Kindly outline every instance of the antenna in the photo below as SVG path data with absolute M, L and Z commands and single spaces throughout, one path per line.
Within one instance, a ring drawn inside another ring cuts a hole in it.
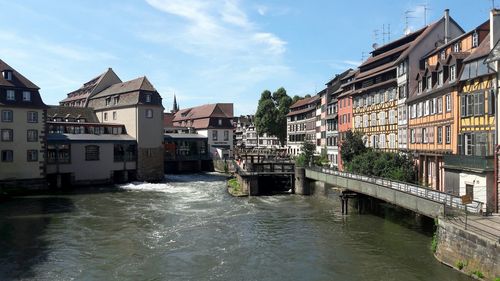
M 492 5 L 492 9 L 495 9 L 495 0 L 491 0 Z
M 424 13 L 424 26 L 427 26 L 427 11 L 429 11 L 432 9 L 428 8 L 428 4 L 427 2 L 425 3 L 417 6 L 423 7 Z M 495 0 L 491 0 L 493 1 Z
M 384 40 L 384 44 L 385 42 L 385 37 L 387 34 L 387 42 L 390 42 L 390 33 L 391 35 L 390 28 L 390 24 L 388 24 L 387 29 L 387 31 L 385 31 L 385 25 L 383 25 L 383 33 L 382 33 Z
M 378 42 L 379 38 L 379 31 L 380 30 L 377 29 L 373 30 L 373 35 L 375 44 Z
M 365 58 L 366 52 L 362 51 L 361 56 L 361 61 L 364 62 Z
M 407 35 L 410 33 L 409 24 L 409 19 L 411 18 L 415 18 L 415 17 L 410 15 L 415 12 L 411 10 L 407 10 L 403 13 L 405 13 L 405 27 L 404 34 Z

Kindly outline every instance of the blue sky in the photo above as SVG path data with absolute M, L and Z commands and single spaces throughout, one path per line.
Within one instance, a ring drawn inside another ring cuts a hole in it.
M 274 90 L 283 86 L 290 96 L 312 94 L 322 89 L 330 77 L 360 63 L 364 52 L 366 59 L 373 43 L 383 44 L 389 37 L 382 38 L 382 27 L 390 25 L 392 40 L 401 37 L 405 28 L 405 11 L 412 11 L 408 26 L 413 30 L 424 26 L 424 0 L 410 1 L 373 1 L 361 0 L 353 1 L 321 0 L 315 1 L 173 0 L 74 0 L 70 1 L 50 0 L 0 0 L 1 19 L 0 24 L 0 58 L 22 73 L 41 88 L 42 97 L 47 104 L 56 104 L 69 92 L 78 88 L 85 82 L 112 67 L 123 81 L 146 75 L 162 96 L 166 110 L 171 110 L 174 92 L 181 108 L 216 102 L 234 102 L 236 115 L 254 113 L 260 93 L 265 89 Z M 487 20 L 493 2 L 486 0 L 427 1 L 427 24 L 442 17 L 444 8 L 449 8 L 451 15 L 466 31 Z M 378 41 L 374 36 L 375 29 L 379 30 Z

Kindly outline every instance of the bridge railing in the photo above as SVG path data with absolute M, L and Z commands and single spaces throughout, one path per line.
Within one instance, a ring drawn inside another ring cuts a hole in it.
M 431 201 L 438 202 L 450 207 L 462 210 L 466 208 L 468 212 L 481 214 L 483 203 L 479 201 L 474 201 L 469 204 L 463 204 L 460 197 L 455 195 L 450 194 L 427 188 L 421 186 L 384 178 L 380 178 L 373 176 L 366 176 L 347 172 L 343 172 L 322 167 L 311 166 L 305 168 L 324 173 L 343 177 L 358 180 L 375 184 L 407 193 L 431 200 Z

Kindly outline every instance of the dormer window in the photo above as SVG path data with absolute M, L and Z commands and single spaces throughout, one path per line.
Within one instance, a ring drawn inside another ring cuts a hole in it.
M 111 97 L 109 97 L 105 99 L 105 105 L 108 106 L 111 104 Z
M 23 91 L 23 101 L 31 101 L 31 92 L 27 91 Z
M 423 90 L 423 82 L 424 81 L 420 80 L 418 82 L 418 91 L 420 94 Z
M 477 47 L 479 42 L 478 33 L 475 31 L 472 35 L 472 47 Z
M 453 81 L 455 81 L 456 77 L 456 65 L 451 65 L 450 68 L 450 82 Z
M 427 91 L 430 91 L 432 87 L 432 75 L 429 75 L 427 78 L 427 83 L 426 87 Z
M 222 126 L 222 119 L 218 119 L 218 125 L 221 126 Z
M 12 79 L 12 71 L 10 70 L 4 70 L 3 73 L 3 78 L 6 80 L 11 81 Z
M 446 51 L 444 50 L 442 50 L 440 54 L 440 58 L 441 60 L 445 60 L 446 56 Z
M 461 50 L 460 42 L 458 42 L 454 44 L 453 47 L 453 51 L 456 52 L 460 52 Z
M 119 96 L 115 96 L 114 98 L 113 96 L 113 104 L 116 105 L 119 103 Z
M 147 103 L 151 103 L 151 94 L 146 94 L 145 97 L 145 102 Z
M 443 71 L 439 71 L 438 74 L 438 86 L 442 86 L 444 81 L 443 82 L 444 78 L 443 75 Z
M 10 101 L 15 101 L 15 91 L 13 90 L 7 90 L 6 93 L 6 99 Z

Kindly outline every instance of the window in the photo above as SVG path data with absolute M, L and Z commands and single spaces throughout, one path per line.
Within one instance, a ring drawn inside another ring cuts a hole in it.
M 475 31 L 472 36 L 472 47 L 477 47 L 479 42 L 478 33 Z
M 438 97 L 436 101 L 437 105 L 437 113 L 442 113 L 443 110 L 442 97 Z
M 117 112 L 115 111 L 114 110 L 112 114 L 113 116 L 113 120 L 116 120 L 117 118 Z
M 442 50 L 440 54 L 440 59 L 443 60 L 446 58 L 446 50 Z
M 471 94 L 463 95 L 460 97 L 461 107 L 461 111 L 460 113 L 461 117 L 474 116 L 481 116 L 485 114 L 485 100 L 483 91 L 478 93 L 475 93 Z
M 3 72 L 3 76 L 5 80 L 11 81 L 12 79 L 12 71 L 10 70 L 4 70 Z
M 29 129 L 31 130 L 27 130 L 27 141 L 30 142 L 34 142 L 38 141 L 38 131 L 36 130 Z
M 423 112 L 422 107 L 423 109 L 423 105 L 422 102 L 419 102 L 417 106 L 417 117 L 421 117 Z
M 398 89 L 399 95 L 399 99 L 407 98 L 406 97 L 406 85 L 401 85 L 403 86 L 399 86 Z
M 450 82 L 455 81 L 456 77 L 456 65 L 451 65 L 450 68 Z
M 23 91 L 23 101 L 31 101 L 31 92 L 27 91 Z
M 108 119 L 108 114 L 106 111 L 104 114 L 104 120 L 107 121 Z
M 456 52 L 460 52 L 461 50 L 461 46 L 460 42 L 458 42 L 454 44 L 453 47 L 453 51 Z
M 415 133 L 415 129 L 410 129 L 410 143 L 414 144 L 415 142 L 415 137 L 416 139 Z
M 4 122 L 12 122 L 13 120 L 13 111 L 11 110 L 2 110 L 1 113 L 1 121 Z
M 148 118 L 153 118 L 153 110 L 151 109 L 146 109 L 145 113 L 145 117 Z
M 442 86 L 444 82 L 443 80 L 444 76 L 443 75 L 443 71 L 439 71 L 438 74 L 438 86 Z
M 15 99 L 15 91 L 13 90 L 7 90 L 6 93 L 6 99 L 12 101 L 16 100 Z
M 438 144 L 442 144 L 442 127 L 438 127 L 437 130 L 437 142 Z
M 27 161 L 29 162 L 33 162 L 38 161 L 38 150 L 27 150 Z
M 405 74 L 406 72 L 406 68 L 407 62 L 406 60 L 404 61 L 398 65 L 398 76 L 401 76 Z
M 450 144 L 451 142 L 451 128 L 449 125 L 445 127 L 446 140 L 446 144 Z
M 13 130 L 11 129 L 3 129 L 0 131 L 1 133 L 1 141 L 8 142 L 6 141 L 11 142 L 13 141 Z
M 426 116 L 430 114 L 430 109 L 429 100 L 426 100 L 424 103 L 424 109 L 423 116 Z
M 418 91 L 420 94 L 423 90 L 423 81 L 421 80 L 419 81 L 418 82 Z
M 427 77 L 427 81 L 426 90 L 429 91 L 432 89 L 432 75 L 430 75 Z
M 229 131 L 224 131 L 224 141 L 228 141 L 229 139 Z
M 221 126 L 222 126 L 222 119 L 218 119 L 218 125 Z
M 448 94 L 446 95 L 445 95 L 446 111 L 447 112 L 451 111 L 451 96 L 452 95 Z
M 473 184 L 467 184 L 465 185 L 466 189 L 466 195 L 471 196 L 469 197 L 474 198 L 474 194 L 473 189 L 474 191 Z
M 145 102 L 147 103 L 151 103 L 151 94 L 146 94 L 145 97 Z
M 427 128 L 422 128 L 422 143 L 428 143 Z
M 430 99 L 429 102 L 430 111 L 429 114 L 434 115 L 436 113 L 435 102 L 436 99 L 434 98 L 435 99 Z
M 2 150 L 1 153 L 1 161 L 4 162 L 13 162 L 13 150 Z
M 119 96 L 115 96 L 114 98 L 113 96 L 113 104 L 116 105 L 120 102 L 119 101 L 120 97 Z
M 37 123 L 38 121 L 38 112 L 29 111 L 27 116 L 27 122 L 30 123 Z
M 87 145 L 89 146 L 85 146 L 85 160 L 88 161 L 98 161 L 99 159 L 99 146 L 95 145 Z
M 109 97 L 105 99 L 105 105 L 108 106 L 111 104 L 111 97 Z
M 218 131 L 214 130 L 213 132 L 212 130 L 212 140 L 217 141 L 218 139 Z

